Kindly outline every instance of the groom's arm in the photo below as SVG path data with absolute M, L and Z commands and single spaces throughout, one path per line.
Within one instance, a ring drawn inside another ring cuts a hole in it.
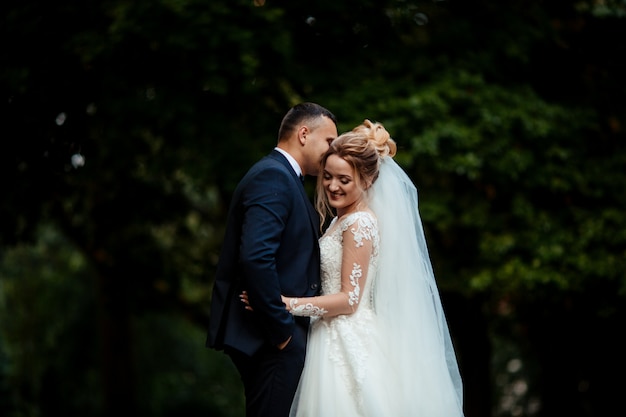
M 295 324 L 292 316 L 286 309 L 281 299 L 281 289 L 276 260 L 281 244 L 287 222 L 292 210 L 293 191 L 290 187 L 292 180 L 288 172 L 277 168 L 261 170 L 247 183 L 243 201 L 244 211 L 240 244 L 240 262 L 244 278 L 243 286 L 249 294 L 254 312 L 263 324 L 268 342 L 280 348 L 287 344 L 293 333 Z

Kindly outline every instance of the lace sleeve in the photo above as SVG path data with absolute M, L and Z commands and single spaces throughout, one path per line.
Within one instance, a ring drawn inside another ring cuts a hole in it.
M 357 310 L 361 297 L 361 291 L 367 278 L 370 261 L 373 251 L 373 237 L 377 232 L 375 220 L 369 212 L 356 212 L 346 218 L 337 226 L 341 228 L 342 244 L 341 281 L 341 288 L 339 292 L 315 297 L 299 298 L 287 298 L 288 309 L 293 315 L 316 317 L 330 317 L 345 314 L 350 314 Z

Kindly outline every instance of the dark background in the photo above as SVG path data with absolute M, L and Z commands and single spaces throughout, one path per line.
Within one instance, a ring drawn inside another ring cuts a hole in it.
M 384 123 L 400 147 L 396 158 L 417 185 L 427 239 L 464 380 L 466 417 L 531 416 L 601 417 L 620 414 L 625 390 L 626 191 L 626 3 L 616 0 L 546 1 L 256 1 L 160 0 L 58 1 L 4 0 L 0 6 L 0 354 L 0 416 L 66 416 L 243 416 L 242 390 L 233 367 L 223 354 L 204 348 L 211 287 L 231 191 L 246 169 L 275 145 L 279 121 L 291 104 L 313 100 L 334 111 L 344 132 L 368 118 Z

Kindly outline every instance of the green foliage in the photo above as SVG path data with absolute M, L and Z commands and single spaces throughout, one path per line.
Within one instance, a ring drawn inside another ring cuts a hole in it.
M 618 169 L 624 157 L 600 129 L 601 117 L 591 109 L 549 103 L 526 85 L 507 87 L 488 82 L 479 75 L 461 71 L 442 72 L 433 82 L 411 94 L 397 94 L 380 100 L 367 112 L 376 114 L 379 121 L 383 121 L 399 145 L 399 158 L 418 184 L 421 197 L 421 214 L 430 232 L 435 251 L 454 252 L 470 251 L 471 259 L 441 260 L 437 262 L 444 284 L 448 279 L 469 282 L 468 291 L 496 291 L 501 294 L 520 293 L 550 285 L 566 290 L 582 291 L 587 277 L 593 276 L 613 281 L 624 290 L 623 278 L 626 241 L 620 232 L 626 225 L 616 214 L 626 203 L 615 185 L 625 183 L 624 173 Z M 607 244 L 618 251 L 599 255 L 598 248 Z M 379 91 L 369 82 L 360 91 Z M 607 167 L 612 175 L 604 174 Z
M 43 226 L 38 233 L 39 238 L 35 245 L 22 244 L 4 253 L 0 267 L 0 357 L 4 357 L 0 380 L 5 380 L 7 385 L 8 416 L 35 415 L 46 415 L 47 410 L 65 411 L 82 410 L 87 413 L 93 413 L 100 402 L 100 384 L 94 356 L 97 350 L 94 331 L 95 324 L 94 307 L 96 296 L 85 259 L 53 228 Z M 60 398 L 68 398 L 69 402 L 61 404 Z
M 64 414 L 69 415 L 102 415 L 102 373 L 97 342 L 100 337 L 95 309 L 98 303 L 96 290 L 84 258 L 53 228 L 45 227 L 40 232 L 36 245 L 22 245 L 5 253 L 0 266 L 0 365 L 0 379 L 6 386 L 3 397 L 7 416 Z M 204 348 L 205 331 L 182 314 L 148 313 L 135 318 L 132 333 L 135 369 L 131 374 L 136 376 L 140 414 L 153 416 L 194 415 L 235 416 L 243 414 L 242 388 L 232 365 L 222 353 Z M 202 301 L 206 300 L 206 294 L 202 293 Z
M 168 314 L 157 313 L 143 316 L 136 321 L 137 380 L 140 414 L 153 416 L 202 415 L 234 417 L 244 415 L 243 388 L 231 362 L 223 353 L 206 349 L 203 344 L 206 337 L 206 331 L 179 317 Z

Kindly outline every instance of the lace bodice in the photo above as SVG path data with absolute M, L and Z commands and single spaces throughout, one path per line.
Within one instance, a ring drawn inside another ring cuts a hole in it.
M 377 222 L 375 218 L 371 213 L 361 211 L 352 213 L 341 219 L 334 218 L 326 232 L 320 239 L 321 265 L 321 276 L 322 294 L 331 294 L 341 291 L 341 277 L 343 234 L 349 228 L 354 237 L 354 241 L 344 243 L 350 245 L 361 246 L 364 239 L 372 240 L 373 249 L 370 259 L 370 266 L 365 288 L 361 288 L 362 294 L 360 308 L 371 308 L 371 289 L 375 276 L 378 254 L 379 240 Z

